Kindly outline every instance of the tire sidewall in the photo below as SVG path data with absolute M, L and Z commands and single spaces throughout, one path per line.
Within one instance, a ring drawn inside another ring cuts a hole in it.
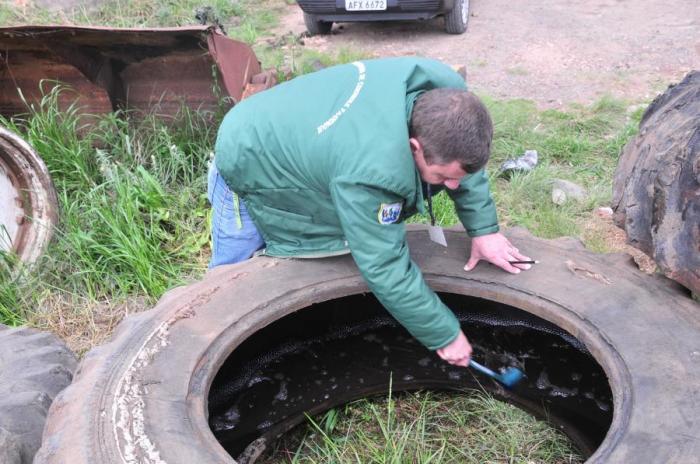
M 445 29 L 448 34 L 461 34 L 467 31 L 468 24 L 470 3 L 469 5 L 469 0 L 455 0 L 453 8 L 450 12 L 445 15 Z
M 304 18 L 304 22 L 306 26 L 308 32 L 310 36 L 321 35 L 326 35 L 330 34 L 332 28 L 333 22 L 321 21 L 314 15 L 304 12 L 303 14 Z

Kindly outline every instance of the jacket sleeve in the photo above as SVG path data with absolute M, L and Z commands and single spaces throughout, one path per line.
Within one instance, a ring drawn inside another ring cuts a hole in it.
M 380 221 L 380 213 L 385 205 L 401 203 L 402 199 L 399 195 L 375 186 L 358 184 L 351 181 L 335 180 L 331 185 L 331 195 L 347 241 L 353 257 L 362 275 L 370 289 L 387 310 L 417 339 L 430 350 L 440 349 L 455 339 L 460 327 L 456 317 L 427 285 L 419 269 L 410 259 L 406 239 L 405 227 L 400 217 L 396 222 L 384 224 Z
M 470 237 L 474 237 L 494 233 L 499 231 L 497 214 L 494 202 L 490 194 L 488 177 L 483 169 L 475 173 L 465 176 L 457 189 L 453 190 L 446 189 L 454 203 L 457 214 L 460 220 Z

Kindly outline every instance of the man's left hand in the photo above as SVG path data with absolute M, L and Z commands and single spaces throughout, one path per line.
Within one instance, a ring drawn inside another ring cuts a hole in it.
M 509 261 L 526 261 L 531 259 L 520 253 L 518 249 L 500 232 L 471 238 L 471 254 L 469 259 L 464 268 L 465 272 L 473 269 L 480 260 L 485 260 L 499 267 L 508 272 L 516 274 L 523 270 L 529 269 L 532 266 L 528 264 L 510 264 Z

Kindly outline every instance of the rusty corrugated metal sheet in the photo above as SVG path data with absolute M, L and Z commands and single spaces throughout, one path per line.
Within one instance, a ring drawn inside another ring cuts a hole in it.
M 54 26 L 23 26 L 0 28 L 0 113 L 6 116 L 27 112 L 27 104 L 41 99 L 40 85 L 51 85 L 50 81 L 61 81 L 74 90 L 61 93 L 60 106 L 64 108 L 71 104 L 78 104 L 86 114 L 102 114 L 118 108 L 146 111 L 154 110 L 161 114 L 174 115 L 184 104 L 194 109 L 211 110 L 218 108 L 219 100 L 213 88 L 217 82 L 224 96 L 229 96 L 235 102 L 240 100 L 253 76 L 261 72 L 260 64 L 249 45 L 225 37 L 216 28 L 203 26 L 147 29 L 123 29 L 92 27 Z

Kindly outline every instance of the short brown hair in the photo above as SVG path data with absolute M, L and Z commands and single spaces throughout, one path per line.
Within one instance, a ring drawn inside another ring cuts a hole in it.
M 476 172 L 485 166 L 489 158 L 493 131 L 493 125 L 487 109 L 475 94 L 465 90 L 450 88 L 441 88 L 428 91 L 420 95 L 414 105 L 409 132 L 411 137 L 416 138 L 422 146 L 427 164 L 448 164 L 456 160 L 460 162 L 462 169 L 468 173 Z

